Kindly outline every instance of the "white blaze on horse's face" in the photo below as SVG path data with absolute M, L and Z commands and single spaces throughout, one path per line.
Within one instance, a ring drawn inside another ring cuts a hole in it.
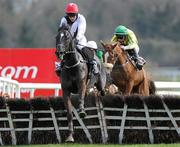
M 60 36 L 61 39 L 64 35 L 64 33 L 61 33 Z
M 60 36 L 60 41 L 59 48 L 63 53 L 65 50 L 65 46 L 63 42 L 63 38 L 65 37 L 64 33 L 61 33 Z

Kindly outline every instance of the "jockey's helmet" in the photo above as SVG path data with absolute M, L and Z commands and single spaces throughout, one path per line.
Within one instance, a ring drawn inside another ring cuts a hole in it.
M 65 12 L 68 13 L 78 13 L 79 9 L 78 11 L 78 7 L 77 4 L 73 3 L 70 3 L 66 5 Z
M 128 35 L 128 31 L 126 27 L 122 25 L 118 25 L 120 26 L 116 27 L 114 35 Z
M 87 43 L 87 47 L 95 49 L 97 49 L 97 45 L 95 41 L 88 41 Z

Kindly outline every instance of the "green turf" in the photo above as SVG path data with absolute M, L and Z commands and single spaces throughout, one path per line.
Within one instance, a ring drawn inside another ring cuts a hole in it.
M 46 145 L 24 145 L 12 146 L 15 147 L 180 147 L 180 144 L 151 144 L 153 145 L 149 144 L 145 144 L 139 145 L 140 144 L 134 145 L 121 145 L 115 144 L 117 145 L 111 144 L 106 145 L 100 144 L 48 144 Z M 13 147 L 11 146 L 3 146 L 6 147 Z

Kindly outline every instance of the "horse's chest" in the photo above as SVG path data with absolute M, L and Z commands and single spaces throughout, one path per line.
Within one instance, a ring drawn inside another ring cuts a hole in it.
M 126 72 L 123 70 L 118 69 L 120 68 L 114 68 L 111 73 L 111 77 L 114 79 L 117 79 L 119 81 L 121 79 L 127 79 L 130 77 L 128 77 Z
M 77 70 L 75 69 L 73 70 L 66 70 L 66 71 L 62 73 L 62 78 L 61 80 L 62 86 L 67 88 L 70 89 L 77 87 L 80 87 L 77 85 L 82 84 L 83 80 L 84 78 L 85 80 L 85 76 L 84 75 L 86 74 L 82 74 L 84 73 L 79 71 L 81 70 Z

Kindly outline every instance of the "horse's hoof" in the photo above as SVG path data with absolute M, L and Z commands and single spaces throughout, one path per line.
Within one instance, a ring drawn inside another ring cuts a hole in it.
M 74 143 L 74 140 L 73 136 L 69 135 L 71 136 L 68 136 L 65 142 L 68 143 Z
M 86 112 L 83 110 L 82 109 L 79 113 L 79 117 L 83 119 L 84 118 L 87 116 Z

